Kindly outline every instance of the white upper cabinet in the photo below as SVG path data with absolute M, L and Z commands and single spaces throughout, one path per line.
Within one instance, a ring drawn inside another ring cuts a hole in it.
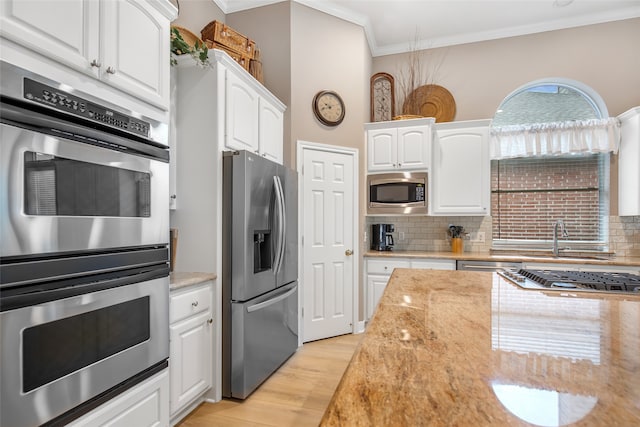
M 402 120 L 398 121 L 369 123 L 365 125 L 367 144 L 368 172 L 372 173 L 381 172 L 409 170 L 428 170 L 430 166 L 431 125 L 435 122 L 433 118 Z
M 640 107 L 636 107 L 629 110 L 618 117 L 621 123 L 620 134 L 621 137 L 618 160 L 618 202 L 620 216 L 635 216 L 640 215 L 640 113 Z
M 225 144 L 227 148 L 238 150 L 246 150 L 259 153 L 259 146 L 258 137 L 259 125 L 258 121 L 259 111 L 259 97 L 257 91 L 238 77 L 235 73 L 228 71 L 226 79 L 226 133 Z
M 143 0 L 85 0 L 49 1 L 3 0 L 0 4 L 0 35 L 53 60 L 95 78 L 164 110 L 168 110 L 169 98 L 169 65 L 170 50 L 169 25 L 170 5 L 168 1 L 154 2 Z
M 442 123 L 434 125 L 432 172 L 430 176 L 430 214 L 435 215 L 461 216 L 474 215 L 488 215 L 490 211 L 490 170 L 489 133 L 491 120 L 476 120 L 472 121 Z
M 225 148 L 235 150 L 248 150 L 281 164 L 283 163 L 284 106 L 260 84 L 244 70 L 228 66 L 226 76 L 226 125 Z

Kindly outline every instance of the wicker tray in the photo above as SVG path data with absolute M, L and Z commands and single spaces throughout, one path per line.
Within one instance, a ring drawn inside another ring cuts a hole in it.
M 431 84 L 418 87 L 408 96 L 403 105 L 403 112 L 411 113 L 420 115 L 424 117 L 434 117 L 438 123 L 452 121 L 455 116 L 456 110 L 456 106 L 455 101 L 451 93 L 445 88 L 441 86 Z
M 227 51 L 229 50 L 250 59 L 254 58 L 256 47 L 254 42 L 242 34 L 236 31 L 224 24 L 218 21 L 212 21 L 201 30 L 201 36 L 203 40 L 213 42 L 225 47 Z

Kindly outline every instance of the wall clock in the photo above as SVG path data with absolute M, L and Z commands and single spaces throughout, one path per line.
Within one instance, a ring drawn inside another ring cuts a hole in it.
M 381 72 L 373 75 L 370 80 L 370 88 L 371 96 L 370 100 L 371 108 L 371 117 L 370 119 L 372 122 L 392 120 L 395 115 L 394 77 L 390 74 Z
M 328 126 L 335 126 L 340 124 L 343 120 L 345 116 L 345 108 L 343 100 L 336 92 L 323 90 L 317 93 L 314 98 L 312 104 L 314 114 L 319 121 Z

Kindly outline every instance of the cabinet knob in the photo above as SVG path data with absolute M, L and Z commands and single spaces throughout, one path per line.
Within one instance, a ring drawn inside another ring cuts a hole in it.
M 178 197 L 174 194 L 173 194 L 169 197 L 174 200 Z
M 384 266 L 384 269 L 386 270 L 389 268 L 386 266 Z
M 195 307 L 199 306 L 198 305 L 198 301 L 194 301 L 193 303 L 192 301 L 192 306 Z
M 109 66 L 106 71 L 109 74 L 116 74 L 116 69 L 110 66 Z
M 90 64 L 93 67 L 99 68 L 101 67 L 101 63 L 96 59 L 93 59 Z
M 210 320 L 209 318 L 207 322 L 210 324 L 214 323 L 213 322 L 213 320 L 211 317 Z

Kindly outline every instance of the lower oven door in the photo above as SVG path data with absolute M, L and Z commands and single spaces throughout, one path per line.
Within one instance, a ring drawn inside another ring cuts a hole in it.
M 169 277 L 162 277 L 7 311 L 0 313 L 1 342 L 0 363 L 2 374 L 1 390 L 0 425 L 16 427 L 41 425 L 110 390 L 155 365 L 169 359 L 168 306 Z

